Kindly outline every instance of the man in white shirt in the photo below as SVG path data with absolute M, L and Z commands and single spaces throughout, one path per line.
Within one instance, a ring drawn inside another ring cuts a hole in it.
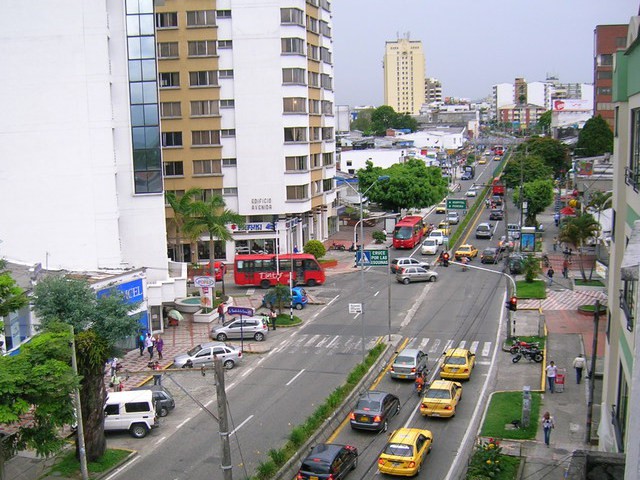
M 546 368 L 546 371 L 549 388 L 550 392 L 553 393 L 555 392 L 555 381 L 557 372 L 557 368 L 554 363 L 552 360 Z
M 573 366 L 576 372 L 576 378 L 577 384 L 580 384 L 581 382 L 583 371 L 586 365 L 586 361 L 583 355 L 579 354 L 574 360 L 573 362 Z

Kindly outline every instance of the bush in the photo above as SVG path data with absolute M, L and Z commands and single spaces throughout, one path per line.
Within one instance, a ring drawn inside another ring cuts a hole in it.
M 326 249 L 323 243 L 317 240 L 309 240 L 304 246 L 303 253 L 312 254 L 317 259 L 324 257 L 326 254 Z
M 372 236 L 375 242 L 375 243 L 380 244 L 385 242 L 387 237 L 387 235 L 382 231 L 374 231 L 373 233 L 372 231 Z
M 498 441 L 491 438 L 487 441 L 484 441 L 476 445 L 476 449 L 468 469 L 468 476 L 477 476 L 481 478 L 494 478 L 501 470 L 500 460 L 502 449 L 499 445 Z
M 524 267 L 525 282 L 532 283 L 542 271 L 539 259 L 533 255 L 525 256 Z

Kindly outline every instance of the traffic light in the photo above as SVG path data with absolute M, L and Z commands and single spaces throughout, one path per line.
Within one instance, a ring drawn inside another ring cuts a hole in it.
M 506 308 L 511 311 L 517 311 L 517 297 L 513 296 L 513 298 L 512 296 L 507 304 L 506 302 Z
M 445 251 L 442 255 L 442 261 L 443 267 L 448 267 L 449 265 L 449 254 L 446 252 Z

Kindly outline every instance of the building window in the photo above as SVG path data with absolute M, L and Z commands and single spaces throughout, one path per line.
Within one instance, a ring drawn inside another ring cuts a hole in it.
M 333 180 L 331 179 L 325 179 L 323 180 L 322 181 L 322 186 L 323 190 L 321 191 L 327 192 L 333 190 Z
M 217 18 L 230 18 L 232 17 L 231 10 L 217 10 L 216 12 Z
M 623 280 L 622 288 L 620 291 L 620 307 L 623 311 L 626 317 L 627 323 L 627 330 L 633 331 L 635 316 L 635 301 L 637 293 L 637 281 L 631 280 Z
M 320 31 L 322 35 L 328 38 L 331 38 L 331 28 L 328 23 L 328 22 L 321 20 L 320 23 Z
M 232 47 L 232 40 L 218 40 L 218 49 L 231 49 Z
M 177 12 L 167 12 L 163 13 L 156 13 L 156 29 L 161 29 L 178 28 L 178 17 Z
M 615 44 L 617 48 L 625 48 L 626 46 L 626 37 L 616 37 L 615 40 Z
M 317 115 L 321 113 L 320 110 L 320 101 L 318 100 L 310 99 L 308 100 L 309 108 L 309 114 L 312 114 Z
M 190 82 L 190 86 L 195 87 L 202 87 L 217 86 L 218 84 L 216 71 L 199 71 L 197 72 L 189 72 Z
M 188 41 L 188 57 L 211 57 L 217 55 L 216 47 L 217 42 L 214 40 L 204 40 L 200 41 Z
M 187 11 L 187 28 L 206 27 L 211 27 L 216 25 L 216 16 L 214 10 L 201 10 L 197 11 Z
M 640 187 L 640 108 L 636 108 L 631 111 L 631 148 L 628 167 L 625 170 L 625 180 L 627 184 L 632 186 L 637 192 Z M 618 115 L 616 110 L 616 119 Z
M 280 8 L 281 16 L 281 24 L 286 25 L 295 25 L 304 26 L 304 13 L 302 10 L 295 8 Z
M 320 0 L 320 4 L 321 8 L 328 12 L 331 12 L 330 4 L 329 0 Z
M 283 84 L 306 85 L 305 78 L 305 70 L 301 68 L 283 68 L 282 72 L 283 74 Z
M 320 33 L 318 19 L 315 18 L 308 15 L 306 17 L 306 26 L 307 30 L 313 33 L 318 34 Z
M 202 131 L 192 131 L 192 146 L 199 146 L 220 145 L 220 132 L 215 130 L 206 130 Z
M 289 98 L 283 98 L 283 113 L 306 113 L 306 99 L 301 97 L 291 97 Z
M 181 117 L 181 102 L 162 102 L 160 105 L 161 118 L 177 118 Z
M 158 50 L 158 58 L 162 59 L 171 58 L 178 58 L 179 56 L 178 42 L 160 42 L 157 44 Z
M 333 128 L 331 127 L 322 127 L 322 139 L 325 141 L 330 141 L 334 140 Z
M 289 128 L 284 128 L 284 142 L 307 142 L 307 129 L 303 127 L 291 127 Z
M 180 84 L 180 79 L 179 72 L 159 72 L 159 78 L 160 88 L 179 88 Z
M 323 162 L 323 166 L 332 166 L 334 163 L 334 153 L 332 152 L 322 153 Z
M 325 100 L 323 100 L 322 103 L 322 113 L 326 115 L 333 115 L 333 102 Z
M 202 193 L 198 196 L 194 196 L 194 199 L 203 201 L 205 202 L 216 196 L 221 196 L 222 194 L 222 189 L 202 189 Z
M 222 129 L 220 132 L 221 137 L 224 138 L 231 138 L 236 136 L 236 130 L 234 129 Z
M 234 108 L 235 104 L 235 101 L 232 99 L 221 99 L 220 102 L 220 108 Z
M 305 185 L 286 186 L 287 192 L 287 200 L 307 200 L 308 196 L 309 184 Z
M 618 388 L 617 403 L 614 408 L 613 422 L 618 450 L 623 451 L 625 450 L 625 446 L 624 442 L 627 424 L 627 420 L 629 404 L 629 387 L 624 374 L 623 364 L 619 363 Z
M 321 87 L 327 90 L 332 90 L 332 79 L 330 75 L 326 74 L 321 74 Z
M 233 78 L 234 76 L 234 70 L 230 69 L 231 70 L 220 70 L 218 71 L 219 75 L 219 78 Z
M 176 161 L 174 162 L 164 162 L 164 175 L 168 177 L 175 176 L 184 176 L 183 165 L 183 161 Z
M 182 132 L 162 132 L 162 147 L 182 147 L 183 145 L 182 136 Z
M 308 74 L 308 85 L 311 87 L 320 87 L 320 74 L 316 72 L 313 72 L 309 71 Z
M 319 61 L 320 59 L 319 47 L 316 46 L 311 44 L 307 44 L 307 52 L 308 58 L 315 61 Z
M 219 108 L 217 100 L 201 100 L 199 101 L 190 101 L 191 111 L 191 117 L 198 117 L 219 116 Z
M 614 73 L 610 70 L 599 70 L 601 71 L 597 71 L 597 79 L 612 79 L 612 73 Z
M 223 158 L 222 161 L 222 165 L 225 167 L 236 167 L 237 165 L 237 159 L 235 158 Z
M 304 55 L 304 40 L 300 38 L 281 38 L 281 48 L 283 54 L 297 54 Z
M 236 196 L 238 195 L 238 191 L 237 187 L 227 187 L 223 188 L 223 195 L 226 196 Z
M 193 175 L 214 175 L 222 173 L 221 168 L 221 160 L 209 159 L 211 160 L 195 160 L 192 162 L 193 168 Z
M 292 172 L 297 171 L 304 171 L 308 170 L 307 163 L 308 159 L 307 156 L 286 156 L 285 159 L 285 167 L 286 171 Z
M 310 127 L 310 141 L 320 141 L 321 139 L 321 127 Z
M 320 59 L 324 62 L 328 64 L 332 64 L 332 55 L 329 49 L 325 47 L 320 47 Z
M 612 93 L 612 91 L 611 87 L 597 87 L 597 95 L 609 95 L 609 97 Z
M 601 66 L 612 66 L 613 64 L 613 55 L 611 54 L 600 54 L 599 57 L 599 61 L 598 65 Z
M 320 168 L 321 166 L 321 161 L 322 157 L 320 153 L 316 153 L 311 155 L 311 165 L 312 169 Z

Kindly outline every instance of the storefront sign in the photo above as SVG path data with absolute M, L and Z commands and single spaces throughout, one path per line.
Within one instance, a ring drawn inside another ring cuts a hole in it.
M 120 284 L 104 289 L 98 291 L 97 296 L 99 298 L 105 295 L 108 295 L 112 288 L 114 288 L 119 292 L 123 294 L 128 304 L 133 304 L 138 303 L 144 300 L 143 279 L 136 279 L 129 282 Z
M 273 222 L 251 222 L 253 223 L 248 223 L 243 226 L 245 227 L 240 227 L 234 223 L 230 227 L 231 231 L 235 233 L 238 232 L 256 232 L 273 231 L 275 230 Z

